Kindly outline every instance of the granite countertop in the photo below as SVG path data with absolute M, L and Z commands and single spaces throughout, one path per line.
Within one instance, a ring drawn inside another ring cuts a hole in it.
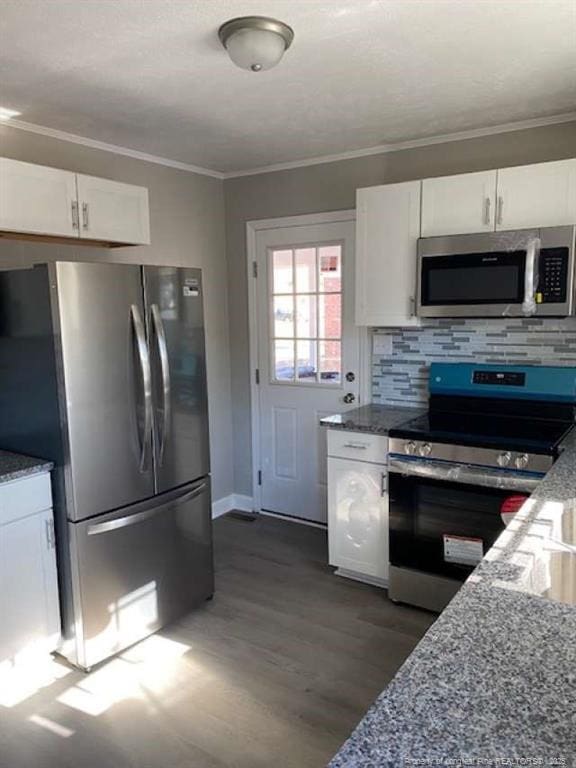
M 374 404 L 368 404 L 343 413 L 321 418 L 320 423 L 331 428 L 385 435 L 393 428 L 404 422 L 416 417 L 425 412 L 424 408 L 396 407 Z
M 333 760 L 329 768 L 365 768 L 411 766 L 575 766 L 576 759 L 576 433 L 567 438 L 562 455 L 395 676 Z
M 30 476 L 36 474 L 50 471 L 53 467 L 53 462 L 0 450 L 0 484 Z

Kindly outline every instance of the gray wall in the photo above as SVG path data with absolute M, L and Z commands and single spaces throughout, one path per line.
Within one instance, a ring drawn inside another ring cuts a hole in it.
M 226 496 L 233 491 L 231 398 L 230 393 L 229 329 L 227 303 L 227 273 L 225 249 L 223 181 L 190 173 L 26 132 L 7 126 L 0 126 L 0 155 L 11 158 L 113 179 L 149 187 L 152 245 L 108 250 L 107 255 L 110 261 L 199 267 L 203 269 L 209 395 L 213 496 L 215 500 Z
M 567 158 L 576 155 L 576 122 L 435 145 L 421 148 L 232 179 L 225 182 L 232 385 L 234 446 L 234 486 L 236 492 L 251 495 L 250 393 L 248 362 L 248 320 L 245 222 L 251 220 L 354 208 L 356 188 L 401 181 Z

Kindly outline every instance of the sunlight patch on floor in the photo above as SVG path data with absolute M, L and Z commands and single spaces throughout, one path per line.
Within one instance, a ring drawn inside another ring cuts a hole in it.
M 138 700 L 146 703 L 149 714 L 155 714 L 160 708 L 158 697 L 163 697 L 173 689 L 177 690 L 182 682 L 183 663 L 181 658 L 190 650 L 189 646 L 158 635 L 154 635 L 119 655 L 95 671 L 87 675 L 56 698 L 58 702 L 91 716 L 100 716 L 117 703 L 128 700 Z M 191 666 L 187 658 L 185 670 L 188 679 Z
M 43 655 L 37 658 L 33 658 L 17 664 L 6 662 L 0 663 L 0 706 L 11 708 L 16 706 L 36 694 L 42 689 L 47 687 L 71 673 L 72 669 L 47 655 Z

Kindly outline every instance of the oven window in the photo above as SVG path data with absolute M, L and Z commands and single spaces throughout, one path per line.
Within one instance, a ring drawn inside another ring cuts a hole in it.
M 390 499 L 389 535 L 390 561 L 393 565 L 464 580 L 473 569 L 474 565 L 447 558 L 445 550 L 445 537 L 454 538 L 478 544 L 481 554 L 485 554 L 505 527 L 501 515 L 505 503 L 512 496 L 518 495 L 511 491 L 403 476 L 392 472 L 389 478 Z
M 525 251 L 497 252 L 486 254 L 472 254 L 426 257 L 422 258 L 422 306 L 501 304 L 514 304 L 522 301 L 524 289 Z

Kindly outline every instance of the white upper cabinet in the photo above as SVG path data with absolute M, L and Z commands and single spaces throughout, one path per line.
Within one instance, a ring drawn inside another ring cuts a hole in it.
M 0 157 L 0 231 L 59 237 L 69 237 L 113 243 L 138 245 L 150 243 L 148 192 L 146 188 Z
M 76 209 L 77 204 L 76 177 L 74 173 L 0 157 L 0 230 L 6 231 L 69 237 L 78 237 Z
M 498 192 L 496 230 L 508 230 L 528 228 L 568 225 L 576 223 L 576 159 L 565 160 L 503 169 L 498 171 Z
M 425 179 L 422 184 L 422 237 L 443 235 L 474 233 L 494 230 L 495 214 L 497 172 L 495 170 L 453 176 Z
M 150 244 L 148 190 L 145 188 L 85 175 L 77 174 L 78 198 L 80 213 L 80 237 L 88 239 L 130 244 Z
M 415 311 L 417 241 L 420 235 L 420 213 L 421 181 L 413 181 L 404 183 L 379 186 L 357 190 L 356 292 L 355 313 L 356 325 L 383 327 L 404 327 L 418 324 Z

